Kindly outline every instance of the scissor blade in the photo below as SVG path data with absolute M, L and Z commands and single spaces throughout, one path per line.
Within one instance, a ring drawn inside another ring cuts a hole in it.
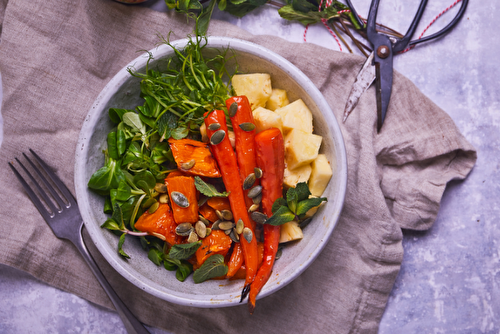
M 347 102 L 345 107 L 344 114 L 343 122 L 345 122 L 347 118 L 352 111 L 356 106 L 361 96 L 372 84 L 376 77 L 375 68 L 372 64 L 374 56 L 374 53 L 372 52 L 364 63 L 362 68 L 358 74 L 349 94 Z
M 377 125 L 377 130 L 379 133 L 384 122 L 390 100 L 392 88 L 393 74 L 393 62 L 392 55 L 384 59 L 381 59 L 377 57 L 375 59 L 376 83 L 377 111 L 378 118 Z

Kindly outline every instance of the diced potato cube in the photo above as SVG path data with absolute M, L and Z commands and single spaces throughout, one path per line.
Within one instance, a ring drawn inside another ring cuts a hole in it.
M 322 137 L 318 135 L 307 133 L 301 130 L 293 129 L 285 136 L 285 160 L 288 168 L 292 170 L 311 163 L 317 158 L 320 146 L 322 141 Z
M 312 169 L 310 164 L 291 170 L 289 168 L 285 168 L 284 173 L 284 185 L 289 188 L 291 187 L 295 187 L 298 183 L 303 182 L 308 182 L 309 179 L 311 174 Z
M 256 134 L 270 128 L 274 127 L 278 128 L 283 133 L 282 125 L 282 121 L 281 116 L 274 112 L 268 109 L 261 107 L 259 107 L 253 111 L 253 115 L 256 127 Z
M 315 160 L 311 163 L 312 170 L 308 185 L 311 193 L 314 196 L 321 196 L 326 188 L 328 183 L 333 175 L 332 169 L 329 162 L 324 154 L 319 154 Z
M 277 109 L 285 106 L 289 104 L 289 100 L 286 91 L 282 89 L 272 89 L 272 93 L 269 99 L 266 104 L 266 108 L 273 111 Z
M 302 229 L 301 229 L 296 221 L 291 221 L 281 225 L 280 232 L 280 243 L 291 242 L 289 241 L 299 240 L 303 238 L 303 234 Z
M 234 89 L 237 95 L 245 95 L 248 99 L 251 106 L 252 110 L 256 109 L 258 107 L 264 107 L 270 96 L 272 92 L 271 79 L 270 75 L 266 73 L 257 73 L 253 74 L 246 74 L 234 75 L 231 82 Z
M 282 117 L 283 123 L 283 129 L 285 133 L 293 129 L 301 130 L 312 135 L 313 131 L 313 119 L 312 114 L 310 110 L 301 99 L 299 99 L 281 108 L 274 110 Z

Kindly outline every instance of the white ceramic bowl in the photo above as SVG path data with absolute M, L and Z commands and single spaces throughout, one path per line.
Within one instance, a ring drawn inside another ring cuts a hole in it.
M 208 281 L 201 284 L 194 284 L 191 276 L 184 282 L 180 282 L 175 278 L 175 274 L 155 265 L 150 261 L 137 240 L 128 237 L 124 249 L 132 257 L 126 261 L 118 255 L 117 248 L 118 238 L 108 230 L 103 229 L 99 226 L 106 220 L 106 216 L 102 211 L 104 199 L 87 188 L 87 183 L 91 175 L 98 169 L 103 166 L 104 158 L 102 151 L 106 146 L 106 135 L 113 126 L 108 116 L 108 109 L 112 107 L 132 109 L 143 103 L 139 95 L 139 80 L 130 76 L 126 69 L 131 66 L 140 71 L 144 70 L 148 55 L 142 55 L 118 72 L 102 91 L 90 109 L 82 127 L 77 147 L 75 161 L 75 184 L 77 199 L 86 227 L 97 248 L 115 270 L 136 286 L 157 297 L 178 304 L 199 307 L 222 307 L 238 305 L 244 281 Z M 209 37 L 207 46 L 219 49 L 230 47 L 237 53 L 239 69 L 247 73 L 258 72 L 271 73 L 273 87 L 286 89 L 291 101 L 301 97 L 313 113 L 315 133 L 323 136 L 321 152 L 326 154 L 333 168 L 333 176 L 324 194 L 329 201 L 319 210 L 314 219 L 304 230 L 304 239 L 287 246 L 279 260 L 275 262 L 273 274 L 259 295 L 260 298 L 267 296 L 288 284 L 305 270 L 319 254 L 326 244 L 340 216 L 346 191 L 347 169 L 345 148 L 339 126 L 327 102 L 312 82 L 292 64 L 280 56 L 261 46 L 241 40 L 221 37 Z M 172 56 L 172 49 L 165 44 L 151 51 L 155 59 Z M 188 40 L 180 40 L 172 43 L 178 48 L 182 48 Z

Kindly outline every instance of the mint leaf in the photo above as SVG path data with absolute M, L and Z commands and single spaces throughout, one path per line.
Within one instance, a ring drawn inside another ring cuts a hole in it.
M 123 233 L 120 237 L 118 245 L 118 251 L 121 256 L 127 259 L 131 257 L 123 251 L 122 247 L 125 241 L 126 233 Z
M 281 206 L 270 218 L 266 220 L 265 224 L 269 224 L 275 226 L 279 226 L 291 221 L 295 219 L 295 215 L 289 208 L 285 206 Z
M 195 185 L 196 189 L 206 196 L 211 197 L 226 197 L 230 194 L 227 192 L 221 192 L 223 193 L 218 192 L 216 188 L 212 185 L 207 183 L 200 178 L 199 176 L 195 176 Z
M 175 260 L 185 260 L 192 256 L 197 250 L 201 245 L 200 241 L 196 242 L 195 242 L 187 244 L 177 244 L 172 246 L 169 253 L 169 258 Z
M 288 207 L 292 212 L 296 212 L 296 208 L 298 201 L 298 195 L 295 188 L 289 188 L 286 194 L 286 199 Z
M 311 194 L 309 189 L 307 183 L 303 182 L 296 184 L 295 190 L 297 194 L 299 202 L 304 200 L 308 198 Z
M 287 202 L 284 198 L 280 197 L 281 198 L 276 199 L 272 206 L 272 212 L 274 213 L 282 206 L 287 206 Z
M 225 265 L 223 256 L 219 254 L 215 254 L 208 258 L 199 269 L 194 272 L 193 277 L 195 283 L 201 283 L 209 279 L 225 275 L 227 274 L 228 269 L 227 265 Z
M 327 198 L 311 198 L 302 201 L 298 203 L 297 208 L 296 214 L 301 218 L 301 216 L 306 214 L 311 208 L 319 206 L 323 201 L 327 201 Z

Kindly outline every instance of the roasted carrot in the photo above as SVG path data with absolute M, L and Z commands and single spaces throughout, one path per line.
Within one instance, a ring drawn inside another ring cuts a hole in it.
M 158 234 L 164 237 L 165 241 L 169 243 L 170 245 L 177 244 L 182 242 L 182 238 L 175 233 L 175 229 L 177 225 L 174 220 L 171 208 L 168 204 L 160 204 L 158 208 L 155 212 L 151 214 L 147 211 L 142 214 L 134 225 L 137 230 L 158 236 Z
M 190 176 L 188 175 L 183 172 L 179 170 L 175 170 L 167 174 L 166 178 L 169 178 L 179 176 Z
M 226 99 L 226 105 L 229 111 L 233 108 L 232 105 L 235 104 L 236 110 L 233 116 L 230 112 L 230 118 L 232 123 L 235 136 L 235 147 L 240 176 L 243 183 L 247 177 L 254 172 L 256 165 L 255 143 L 254 139 L 256 134 L 255 123 L 250 104 L 246 96 L 237 96 Z M 253 204 L 252 200 L 247 196 L 249 189 L 244 191 L 247 209 Z M 258 185 L 259 181 L 257 178 L 254 185 Z
M 194 178 L 190 176 L 176 176 L 172 177 L 167 177 L 165 180 L 173 212 L 173 216 L 176 223 L 179 224 L 188 222 L 190 223 L 194 223 L 198 221 L 198 212 L 197 191 L 195 185 Z M 184 195 L 187 200 L 187 208 L 178 200 L 179 197 L 179 193 Z M 172 196 L 173 191 L 177 193 Z
M 210 151 L 208 144 L 202 142 L 189 139 L 182 139 L 178 140 L 171 138 L 168 141 L 175 161 L 179 169 L 185 173 L 191 175 L 196 175 L 214 178 L 221 177 L 220 173 L 218 169 L 217 164 Z
M 229 193 L 229 200 L 234 219 L 237 222 L 240 218 L 243 222 L 245 227 L 251 230 L 251 238 L 250 242 L 244 237 L 240 238 L 245 263 L 247 267 L 246 278 L 242 296 L 245 295 L 254 279 L 257 271 L 258 265 L 257 243 L 254 230 L 252 228 L 252 223 L 246 208 L 242 184 L 239 174 L 237 161 L 228 137 L 227 132 L 226 118 L 223 110 L 214 110 L 213 112 L 205 114 L 205 123 L 207 127 L 207 134 L 210 139 L 212 152 L 219 166 L 226 189 Z
M 272 215 L 272 206 L 276 199 L 282 197 L 284 172 L 284 141 L 280 130 L 276 128 L 271 128 L 256 135 L 255 140 L 257 156 L 257 164 L 262 170 L 263 174 L 261 179 L 262 191 L 262 207 L 265 214 L 269 217 Z M 270 277 L 276 254 L 278 247 L 280 235 L 280 227 L 268 224 L 264 224 L 264 253 L 263 264 L 259 269 L 254 281 L 251 285 L 250 290 L 248 304 L 251 315 L 255 307 L 256 297 Z
M 244 261 L 242 248 L 240 243 L 235 243 L 230 259 L 228 263 L 228 271 L 226 275 L 227 278 L 230 278 L 234 276 L 238 271 L 241 267 Z
M 232 277 L 227 277 L 232 280 L 241 279 L 245 279 L 246 275 L 246 268 L 244 262 L 241 266 Z M 263 243 L 259 242 L 257 243 L 258 255 L 258 266 L 260 267 L 263 261 L 264 245 Z M 230 262 L 229 264 L 228 262 L 228 266 L 230 266 Z M 230 267 L 228 268 L 231 269 Z

